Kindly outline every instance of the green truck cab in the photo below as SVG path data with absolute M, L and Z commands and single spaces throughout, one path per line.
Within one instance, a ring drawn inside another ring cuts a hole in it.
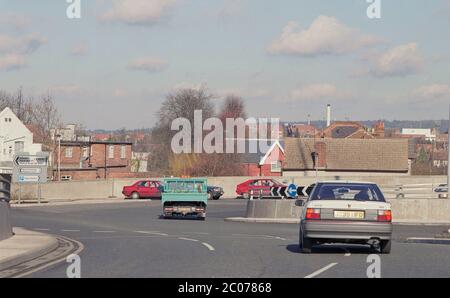
M 206 217 L 206 210 L 208 201 L 207 184 L 207 179 L 201 178 L 166 178 L 164 181 L 164 191 L 162 195 L 163 214 L 164 218 L 181 217 L 195 217 L 204 220 Z

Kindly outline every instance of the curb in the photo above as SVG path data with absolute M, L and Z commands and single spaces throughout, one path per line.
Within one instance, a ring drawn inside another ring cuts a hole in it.
M 448 245 L 450 245 L 450 239 L 446 238 L 416 238 L 412 237 L 414 238 L 407 238 L 407 242 L 410 243 L 431 244 Z
M 285 218 L 253 218 L 235 217 L 232 217 L 228 218 L 223 219 L 228 222 L 233 222 L 254 223 L 265 223 L 290 224 L 298 224 L 300 223 L 300 219 Z
M 27 230 L 20 228 L 14 228 L 15 235 L 10 238 L 0 242 L 0 271 L 16 266 L 44 255 L 54 250 L 58 247 L 58 240 L 54 237 L 50 235 Z M 9 256 L 3 257 L 2 249 L 4 251 L 17 251 L 17 254 Z M 33 238 L 39 238 L 43 243 L 40 245 L 29 245 L 30 241 L 34 243 Z

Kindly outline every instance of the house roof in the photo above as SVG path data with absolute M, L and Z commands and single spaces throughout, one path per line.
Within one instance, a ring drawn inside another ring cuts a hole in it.
M 314 144 L 320 142 L 325 143 L 326 156 L 325 169 L 331 171 L 363 171 L 386 172 L 404 172 L 408 171 L 408 140 L 396 139 L 333 139 L 329 138 L 316 140 L 308 138 L 285 138 L 286 145 L 285 149 L 286 153 L 284 166 L 284 170 L 314 170 L 313 153 L 315 150 Z
M 247 164 L 256 164 L 261 165 L 274 149 L 277 145 L 284 154 L 284 142 L 276 140 L 272 141 L 270 140 L 266 140 L 247 139 L 245 142 L 245 153 L 240 153 L 241 162 Z M 263 141 L 265 146 L 270 145 L 267 150 L 263 150 L 266 148 L 261 148 L 259 141 Z M 256 148 L 256 153 L 255 151 Z

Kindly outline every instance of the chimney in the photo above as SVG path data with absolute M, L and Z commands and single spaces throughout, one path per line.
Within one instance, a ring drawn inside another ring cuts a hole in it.
M 328 128 L 331 124 L 331 106 L 329 103 L 327 106 L 327 126 Z
M 317 154 L 315 163 L 318 168 L 326 168 L 327 163 L 326 148 L 327 147 L 325 142 L 317 142 L 314 147 L 315 147 L 315 150 L 316 154 Z

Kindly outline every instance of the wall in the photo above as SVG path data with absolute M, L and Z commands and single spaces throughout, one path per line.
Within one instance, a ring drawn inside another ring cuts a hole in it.
M 431 224 L 450 224 L 450 200 L 446 199 L 394 199 L 389 201 L 392 205 L 393 219 L 394 223 L 408 223 Z M 254 200 L 252 201 L 248 201 L 247 208 L 246 217 L 255 218 L 283 218 L 296 219 L 300 218 L 302 207 L 295 206 L 295 200 Z
M 10 211 L 9 204 L 5 202 L 1 201 L 0 202 L 0 241 L 8 238 L 12 236 L 12 229 L 10 217 Z

